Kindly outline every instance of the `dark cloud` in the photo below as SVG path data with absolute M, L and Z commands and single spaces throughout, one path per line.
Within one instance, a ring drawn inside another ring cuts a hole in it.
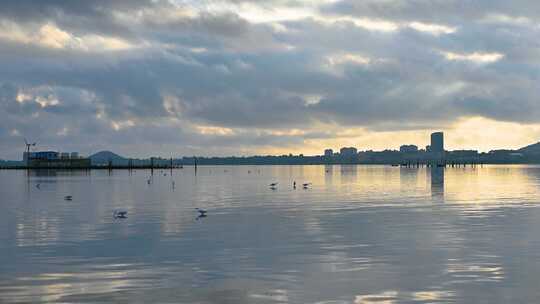
M 148 7 L 154 7 L 158 4 L 148 0 L 93 0 L 85 1 L 51 0 L 42 1 L 36 0 L 23 0 L 19 1 L 1 1 L 0 18 L 13 21 L 24 24 L 33 24 L 37 25 L 49 22 L 53 22 L 76 33 L 89 33 L 94 32 L 111 34 L 121 34 L 125 36 L 133 36 L 129 27 L 118 22 L 114 17 L 115 12 L 131 12 Z

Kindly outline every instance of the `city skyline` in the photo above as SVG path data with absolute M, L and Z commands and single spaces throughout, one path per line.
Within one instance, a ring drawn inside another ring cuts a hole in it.
M 166 157 L 158 155 L 148 155 L 141 157 L 134 157 L 130 155 L 120 155 L 108 150 L 99 151 L 86 155 L 81 155 L 77 152 L 68 152 L 56 150 L 49 150 L 29 149 L 36 144 L 26 144 L 27 148 L 22 155 L 22 162 L 27 164 L 30 158 L 39 162 L 45 160 L 72 162 L 90 162 L 94 165 L 113 164 L 126 167 L 133 165 L 132 161 L 136 160 L 138 165 L 154 163 L 154 159 L 162 165 L 168 166 L 173 164 L 173 160 L 176 165 L 187 164 L 195 164 L 199 158 L 205 164 L 333 164 L 353 163 L 364 164 L 405 164 L 409 165 L 433 162 L 464 163 L 540 163 L 540 142 L 521 147 L 517 149 L 501 149 L 491 150 L 487 153 L 476 149 L 464 149 L 452 150 L 445 147 L 445 133 L 438 131 L 430 134 L 430 144 L 422 148 L 412 144 L 403 144 L 397 149 L 386 149 L 377 151 L 371 150 L 362 150 L 355 147 L 341 147 L 338 151 L 328 147 L 321 152 L 310 155 L 301 153 L 297 154 L 289 153 L 277 155 L 266 154 L 254 155 L 234 155 L 218 156 L 194 155 L 190 156 L 182 155 L 173 155 Z M 19 160 L 12 159 L 11 165 L 20 165 Z
M 402 153 L 429 153 L 441 155 L 442 151 L 448 152 L 457 151 L 474 151 L 480 154 L 490 152 L 507 150 L 509 151 L 516 150 L 540 143 L 540 141 L 531 143 L 515 148 L 502 147 L 502 148 L 485 151 L 480 150 L 473 147 L 469 148 L 462 148 L 454 149 L 446 147 L 446 133 L 441 131 L 437 131 L 429 134 L 427 144 L 424 146 L 413 143 L 394 143 L 399 147 L 395 148 L 383 148 L 378 150 L 353 146 L 344 146 L 336 148 L 330 147 L 326 147 L 323 151 L 319 151 L 312 154 L 306 153 L 292 153 L 290 150 L 280 154 L 268 154 L 270 153 L 240 155 L 236 154 L 224 155 L 180 155 L 172 153 L 169 155 L 158 155 L 154 154 L 144 155 L 125 155 L 117 151 L 114 152 L 129 158 L 142 159 L 153 157 L 160 157 L 166 159 L 171 158 L 186 157 L 188 158 L 193 156 L 202 157 L 242 157 L 265 156 L 281 156 L 285 155 L 298 156 L 323 156 L 327 157 L 335 155 L 354 155 L 359 153 L 372 152 L 377 152 L 394 151 Z M 32 146 L 31 151 L 54 152 L 64 154 L 75 154 L 78 158 L 80 151 L 67 153 L 60 149 L 56 148 L 41 148 L 36 144 Z M 82 155 L 90 155 L 105 151 L 108 152 L 112 149 L 103 148 L 105 149 L 92 151 L 89 153 L 82 153 Z M 6 160 L 19 160 L 19 156 L 12 159 L 4 158 L 0 158 Z M 24 162 L 26 152 L 22 152 Z M 438 146 L 435 150 L 431 147 Z

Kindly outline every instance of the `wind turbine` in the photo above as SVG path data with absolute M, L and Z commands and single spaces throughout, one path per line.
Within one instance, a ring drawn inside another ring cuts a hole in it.
M 26 151 L 29 155 L 30 149 L 30 147 L 33 146 L 35 147 L 36 145 L 35 141 L 34 143 L 29 143 L 26 139 L 25 137 L 24 139 L 26 147 Z
M 30 143 L 24 138 L 25 143 L 26 147 L 26 157 L 25 155 L 24 160 L 26 163 L 28 165 L 30 157 L 30 147 L 34 146 L 35 148 L 36 144 L 37 143 Z

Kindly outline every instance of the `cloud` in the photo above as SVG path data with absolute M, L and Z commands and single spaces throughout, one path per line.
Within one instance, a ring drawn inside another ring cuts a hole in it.
M 112 50 L 120 50 L 127 49 L 135 47 L 128 42 L 119 38 L 114 38 L 92 34 L 93 35 L 76 36 L 59 28 L 55 24 L 47 23 L 36 29 L 25 29 L 12 22 L 3 22 L 0 25 L 0 40 L 41 47 L 45 48 L 62 49 L 72 49 L 76 50 L 98 52 Z
M 361 1 L 344 0 L 340 0 L 324 5 L 322 9 L 326 13 L 331 14 L 361 16 L 368 16 L 374 18 L 389 19 L 399 21 L 409 21 L 416 20 L 420 22 L 433 23 L 440 23 L 447 24 L 462 23 L 467 20 L 473 20 L 492 15 L 498 15 L 515 16 L 513 18 L 527 18 L 538 19 L 539 15 L 537 10 L 540 6 L 538 2 L 531 0 L 521 0 L 510 2 L 502 0 L 483 0 L 468 2 L 457 0 L 370 0 Z
M 469 54 L 462 54 L 450 52 L 442 52 L 446 59 L 456 61 L 468 61 L 481 64 L 488 63 L 492 63 L 502 59 L 505 55 L 498 53 L 480 53 L 476 52 Z
M 354 137 L 343 137 L 341 130 L 357 129 L 370 138 L 381 132 L 415 130 L 422 134 L 432 129 L 449 128 L 468 116 L 522 124 L 537 124 L 540 110 L 537 85 L 540 48 L 537 38 L 540 30 L 534 2 L 521 1 L 512 5 L 502 1 L 477 1 L 467 6 L 461 1 L 284 1 L 104 1 L 21 1 L 17 4 L 7 2 L 0 12 L 0 119 L 0 141 L 12 144 L 19 142 L 22 136 L 32 137 L 45 144 L 90 152 L 104 148 L 142 155 L 158 145 L 157 153 L 206 153 L 227 154 L 290 150 L 299 151 L 334 138 L 349 143 Z M 2 145 L 0 153 L 18 157 L 17 149 Z

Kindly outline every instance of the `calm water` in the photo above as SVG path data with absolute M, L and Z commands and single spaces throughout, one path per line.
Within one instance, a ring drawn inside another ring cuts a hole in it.
M 446 302 L 486 303 L 540 303 L 540 166 L 486 166 L 482 168 L 416 169 L 376 166 L 243 166 L 239 167 L 200 167 L 196 175 L 192 167 L 172 172 L 155 170 L 151 184 L 147 183 L 151 171 L 129 171 L 59 172 L 27 173 L 23 171 L 0 171 L 0 303 L 18 302 L 213 303 L 423 303 Z M 114 219 L 112 215 L 116 209 L 128 210 L 128 219 Z M 208 209 L 208 217 L 197 218 L 195 207 Z M 272 182 L 280 182 L 276 191 L 267 186 Z M 302 182 L 312 182 L 310 189 L 302 189 Z M 73 201 L 64 200 L 65 195 L 73 195 Z M 294 180 L 299 184 L 296 190 L 291 187 Z

